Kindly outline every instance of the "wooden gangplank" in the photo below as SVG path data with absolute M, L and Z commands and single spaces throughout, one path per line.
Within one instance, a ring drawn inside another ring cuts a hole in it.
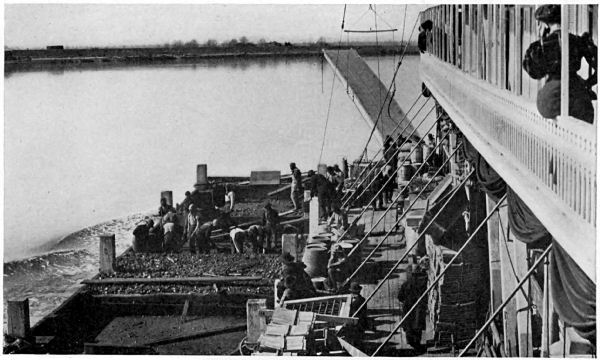
M 348 94 L 359 110 L 364 118 L 369 122 L 371 127 L 377 122 L 376 136 L 383 140 L 387 135 L 391 135 L 399 122 L 402 122 L 395 134 L 404 129 L 403 134 L 408 137 L 414 129 L 409 120 L 396 101 L 391 97 L 391 93 L 387 96 L 389 84 L 385 85 L 354 49 L 347 50 L 323 50 L 324 56 L 333 69 L 336 75 L 347 89 Z M 419 139 L 418 130 L 413 137 L 415 141 Z

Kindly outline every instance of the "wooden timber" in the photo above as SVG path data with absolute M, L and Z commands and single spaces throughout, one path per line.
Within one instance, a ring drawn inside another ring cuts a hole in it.
M 93 279 L 81 281 L 84 284 L 96 284 L 105 285 L 109 284 L 113 285 L 118 284 L 172 284 L 176 283 L 179 284 L 189 284 L 202 283 L 206 284 L 221 283 L 246 282 L 260 281 L 264 278 L 257 276 L 216 276 L 214 277 L 192 277 L 170 278 L 115 278 Z
M 382 141 L 387 135 L 391 135 L 398 124 L 402 121 L 398 130 L 404 129 L 404 135 L 410 135 L 414 129 L 409 123 L 409 119 L 405 119 L 405 114 L 395 100 L 388 93 L 388 89 L 354 49 L 348 50 L 323 50 L 324 57 L 332 67 L 336 75 L 345 86 L 350 97 L 366 120 L 370 122 L 372 128 L 377 123 L 376 132 Z M 412 136 L 418 141 L 418 131 Z

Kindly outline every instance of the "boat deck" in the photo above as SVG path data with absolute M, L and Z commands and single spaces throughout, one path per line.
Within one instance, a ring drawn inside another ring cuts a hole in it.
M 406 279 L 406 269 L 409 263 L 403 263 L 395 271 L 391 277 L 368 303 L 369 316 L 372 329 L 365 332 L 362 344 L 356 344 L 358 348 L 367 354 L 372 354 L 388 335 L 401 318 L 400 305 L 397 299 L 399 287 Z M 365 266 L 356 279 L 363 286 L 362 295 L 365 297 L 373 292 L 378 283 L 389 271 L 400 257 L 404 254 L 406 247 L 406 242 L 402 231 L 392 233 Z M 393 227 L 396 221 L 396 210 L 392 209 L 375 228 L 372 234 L 367 240 L 367 244 L 363 249 L 363 258 L 366 258 L 376 245 L 384 238 L 386 233 Z M 392 338 L 385 347 L 378 355 L 389 356 L 414 355 L 412 347 L 406 343 L 405 336 L 401 328 Z M 375 211 L 369 210 L 362 217 L 358 224 L 365 224 L 365 231 L 369 231 L 385 211 Z M 359 214 L 355 209 L 348 214 L 350 218 Z

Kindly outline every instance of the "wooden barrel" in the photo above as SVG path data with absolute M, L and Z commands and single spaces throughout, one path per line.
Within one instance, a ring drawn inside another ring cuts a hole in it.
M 307 244 L 323 244 L 327 245 L 331 240 L 331 238 L 327 236 L 315 235 L 316 236 L 311 236 L 308 240 Z
M 427 159 L 433 151 L 434 147 L 428 146 L 429 145 L 424 145 L 423 148 L 423 159 Z
M 306 247 L 302 260 L 302 261 L 306 266 L 305 271 L 312 277 L 327 277 L 327 264 L 329 258 L 327 248 L 321 244 L 311 244 Z
M 422 145 L 418 144 L 419 145 L 415 145 L 414 149 L 411 155 L 412 164 L 413 163 L 419 163 L 419 164 L 423 162 L 423 149 Z
M 414 168 L 410 165 L 406 165 L 401 166 L 398 172 L 398 181 L 401 182 L 409 182 L 414 173 Z

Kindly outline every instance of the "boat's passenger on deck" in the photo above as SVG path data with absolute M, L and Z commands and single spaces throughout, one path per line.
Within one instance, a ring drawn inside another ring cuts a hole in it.
M 169 211 L 169 210 L 173 209 L 174 212 L 175 210 L 172 205 L 167 204 L 167 199 L 165 198 L 161 198 L 160 202 L 161 204 L 159 208 L 158 209 L 158 216 L 164 217 L 162 216 L 166 215 Z
M 402 311 L 405 315 L 413 306 L 427 288 L 428 279 L 426 261 L 420 261 L 416 269 L 400 287 L 398 294 L 398 299 L 402 305 Z M 407 318 L 402 327 L 405 331 L 408 344 L 412 346 L 417 352 L 423 352 L 425 349 L 421 343 L 422 331 L 426 328 L 427 300 L 422 300 Z
M 334 164 L 333 168 L 336 175 L 343 181 L 346 179 L 346 176 L 344 172 L 339 166 L 338 164 Z
M 247 238 L 249 242 L 253 252 L 258 253 L 264 253 L 264 249 L 263 245 L 265 240 L 264 239 L 264 231 L 262 225 L 253 225 L 248 228 L 247 233 Z
M 349 290 L 352 295 L 351 303 L 350 308 L 350 315 L 354 317 L 358 317 L 359 320 L 357 324 L 357 328 L 361 331 L 367 330 L 368 326 L 368 320 L 367 316 L 368 310 L 366 305 L 361 308 L 360 312 L 356 315 L 353 314 L 364 304 L 366 299 L 361 295 L 362 286 L 361 286 L 356 282 L 352 282 Z
M 420 34 L 419 32 L 418 39 L 418 46 L 421 53 L 425 52 L 427 48 L 427 39 L 428 35 L 431 31 L 433 26 L 433 24 L 431 20 L 427 20 L 421 24 L 419 28 Z
M 291 194 L 290 196 L 295 210 L 301 210 L 301 205 L 299 200 L 303 193 L 304 189 L 303 190 L 302 177 L 301 172 L 294 162 L 290 163 L 291 177 L 292 182 L 291 185 Z
M 264 206 L 264 210 L 262 218 L 262 223 L 264 231 L 266 244 L 265 243 L 265 247 L 271 250 L 276 248 L 277 241 L 278 237 L 279 225 L 280 221 L 278 212 L 272 208 L 271 204 L 267 202 Z
M 335 292 L 345 279 L 344 278 L 344 269 L 346 261 L 346 257 L 343 249 L 338 245 L 336 244 L 331 247 L 330 253 L 331 252 L 330 258 L 327 265 L 328 271 L 329 283 L 332 288 Z
M 538 30 L 541 39 L 532 43 L 527 50 L 523 62 L 523 67 L 533 79 L 541 79 L 546 77 L 546 82 L 537 95 L 537 109 L 544 118 L 554 118 L 560 114 L 561 94 L 561 5 L 542 5 L 535 12 L 535 18 L 539 21 Z M 569 34 L 569 115 L 592 124 L 594 120 L 594 111 L 592 100 L 596 100 L 597 96 L 591 89 L 597 82 L 597 48 L 588 32 L 580 36 Z M 586 60 L 593 72 L 585 81 L 577 73 L 580 69 L 582 57 Z
M 332 226 L 336 228 L 338 233 L 341 234 L 348 228 L 348 217 L 345 211 L 343 211 L 340 200 L 334 201 L 332 206 L 333 212 L 328 221 L 328 225 Z
M 378 194 L 373 204 L 375 210 L 381 209 L 382 211 L 384 208 L 384 193 L 385 192 L 381 191 L 385 183 L 385 179 L 384 178 L 383 173 L 379 172 L 372 184 L 370 189 L 373 197 L 376 194 Z
M 332 202 L 337 199 L 341 198 L 344 182 L 342 177 L 337 174 L 334 167 L 329 166 L 327 169 L 327 177 L 326 177 L 329 182 L 330 190 L 331 195 L 330 196 Z M 331 216 L 331 213 L 327 214 Z
M 231 184 L 226 184 L 225 187 L 225 193 L 226 191 L 225 198 L 225 212 L 229 213 L 233 212 L 236 202 L 235 192 L 234 192 Z

